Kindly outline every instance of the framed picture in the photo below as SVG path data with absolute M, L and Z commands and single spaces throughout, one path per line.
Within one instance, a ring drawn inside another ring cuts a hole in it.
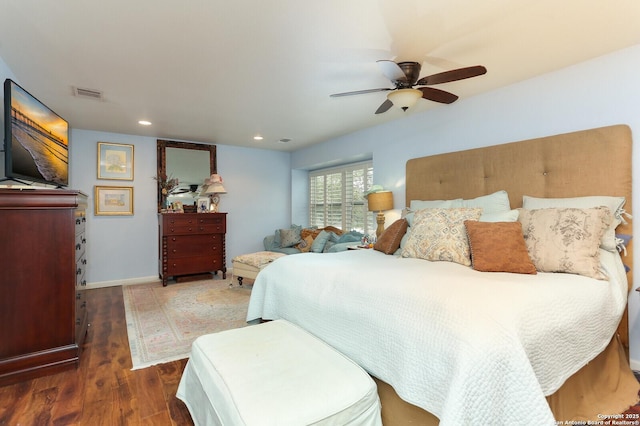
M 175 212 L 182 213 L 184 212 L 183 203 L 179 201 L 175 202 L 172 202 L 172 210 Z
M 134 176 L 134 145 L 112 143 L 102 142 L 98 142 L 98 179 L 133 180 Z
M 94 215 L 133 215 L 133 187 L 103 186 L 95 186 L 95 192 L 94 196 L 95 202 L 95 206 Z
M 202 197 L 197 199 L 197 212 L 200 213 L 208 213 L 210 208 L 210 199 L 207 197 Z

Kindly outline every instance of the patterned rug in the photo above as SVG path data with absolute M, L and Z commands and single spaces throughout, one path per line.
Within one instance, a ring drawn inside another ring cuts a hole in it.
M 123 294 L 126 314 L 127 328 L 133 366 L 133 370 L 188 357 L 192 343 L 198 336 L 224 330 L 246 326 L 246 315 L 252 285 L 230 286 L 231 278 L 225 280 L 214 279 L 169 285 L 163 288 L 160 283 L 123 286 Z

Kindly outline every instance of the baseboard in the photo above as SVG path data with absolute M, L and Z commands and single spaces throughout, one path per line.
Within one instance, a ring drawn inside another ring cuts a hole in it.
M 132 278 L 119 280 L 107 281 L 88 283 L 85 288 L 88 289 L 93 289 L 98 288 L 118 286 L 133 285 L 160 282 L 159 276 L 155 275 L 155 276 Z

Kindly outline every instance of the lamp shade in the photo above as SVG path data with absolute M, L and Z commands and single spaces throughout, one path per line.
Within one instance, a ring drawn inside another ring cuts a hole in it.
M 221 194 L 226 193 L 226 191 L 222 184 L 222 180 L 221 176 L 215 173 L 205 180 L 201 194 Z
M 390 191 L 380 191 L 368 195 L 368 207 L 369 211 L 380 211 L 389 210 L 393 208 L 393 193 Z
M 401 89 L 390 92 L 387 96 L 388 100 L 392 102 L 394 106 L 398 106 L 405 111 L 409 108 L 415 105 L 416 102 L 421 98 L 423 94 L 421 90 L 415 89 Z

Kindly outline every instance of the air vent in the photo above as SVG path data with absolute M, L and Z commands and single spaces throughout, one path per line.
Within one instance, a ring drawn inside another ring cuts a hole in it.
M 82 88 L 73 86 L 73 92 L 74 96 L 78 97 L 91 99 L 98 100 L 104 100 L 103 92 L 93 89 Z
M 291 141 L 291 139 L 287 138 L 283 138 L 278 141 L 281 143 L 287 143 Z

